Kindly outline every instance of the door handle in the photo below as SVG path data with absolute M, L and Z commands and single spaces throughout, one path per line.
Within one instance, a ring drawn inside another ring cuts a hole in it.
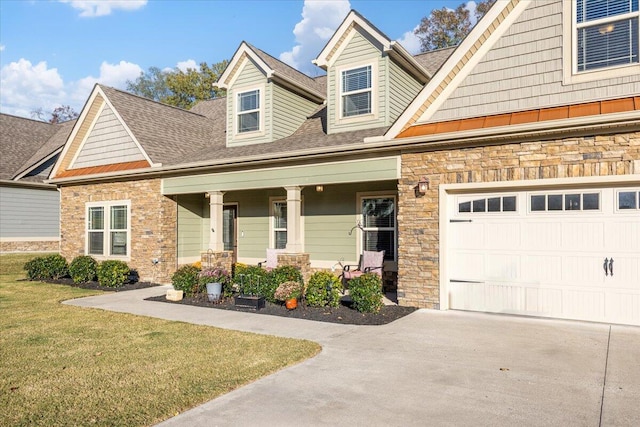
M 612 257 L 609 262 L 609 272 L 612 277 L 614 275 L 613 270 L 613 263 L 614 261 Z
M 608 265 L 609 261 L 608 258 L 605 258 L 603 266 L 603 268 L 605 272 L 605 276 L 608 276 Z

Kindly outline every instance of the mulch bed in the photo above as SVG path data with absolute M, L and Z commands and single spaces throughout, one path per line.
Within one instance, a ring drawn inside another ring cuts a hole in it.
M 219 309 L 254 313 L 260 315 L 270 315 L 342 324 L 365 325 L 382 325 L 390 323 L 413 312 L 417 308 L 392 305 L 383 307 L 378 313 L 361 313 L 349 307 L 350 302 L 343 300 L 341 305 L 336 308 L 325 307 L 323 308 L 309 307 L 299 304 L 296 309 L 288 310 L 284 305 L 267 302 L 264 308 L 257 310 L 248 309 L 235 306 L 233 298 L 228 298 L 218 303 L 209 302 L 206 295 L 185 298 L 180 301 L 168 301 L 164 295 L 149 298 L 145 300 L 167 303 L 189 305 Z
M 134 290 L 147 288 L 152 287 L 159 286 L 158 284 L 149 282 L 140 282 L 128 283 L 120 287 L 116 288 L 102 286 L 96 281 L 87 282 L 83 283 L 74 283 L 71 278 L 61 278 L 63 279 L 51 280 L 47 280 L 46 283 L 60 284 L 79 288 L 95 290 L 107 291 L 116 292 Z

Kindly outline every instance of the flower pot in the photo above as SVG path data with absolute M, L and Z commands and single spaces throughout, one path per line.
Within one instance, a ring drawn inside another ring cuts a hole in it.
M 206 286 L 207 291 L 208 299 L 211 302 L 215 302 L 220 300 L 221 299 L 222 289 L 222 284 L 220 283 L 207 283 Z
M 290 298 L 285 301 L 285 305 L 287 309 L 292 310 L 296 308 L 297 308 L 297 302 L 298 304 L 297 298 Z

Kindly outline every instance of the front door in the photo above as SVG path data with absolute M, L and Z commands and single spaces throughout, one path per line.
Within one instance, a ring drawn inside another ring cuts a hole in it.
M 233 257 L 232 261 L 234 264 L 237 260 L 237 238 L 236 234 L 237 224 L 237 213 L 238 209 L 237 205 L 225 205 L 223 208 L 223 236 L 224 250 L 229 251 L 233 251 Z

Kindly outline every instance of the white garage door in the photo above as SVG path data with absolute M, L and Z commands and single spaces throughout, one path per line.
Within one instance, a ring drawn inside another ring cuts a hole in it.
M 517 191 L 498 193 L 448 195 L 447 211 L 451 213 L 447 219 L 447 267 L 449 308 L 455 309 L 517 314 L 640 325 L 640 188 L 593 188 L 544 191 Z

